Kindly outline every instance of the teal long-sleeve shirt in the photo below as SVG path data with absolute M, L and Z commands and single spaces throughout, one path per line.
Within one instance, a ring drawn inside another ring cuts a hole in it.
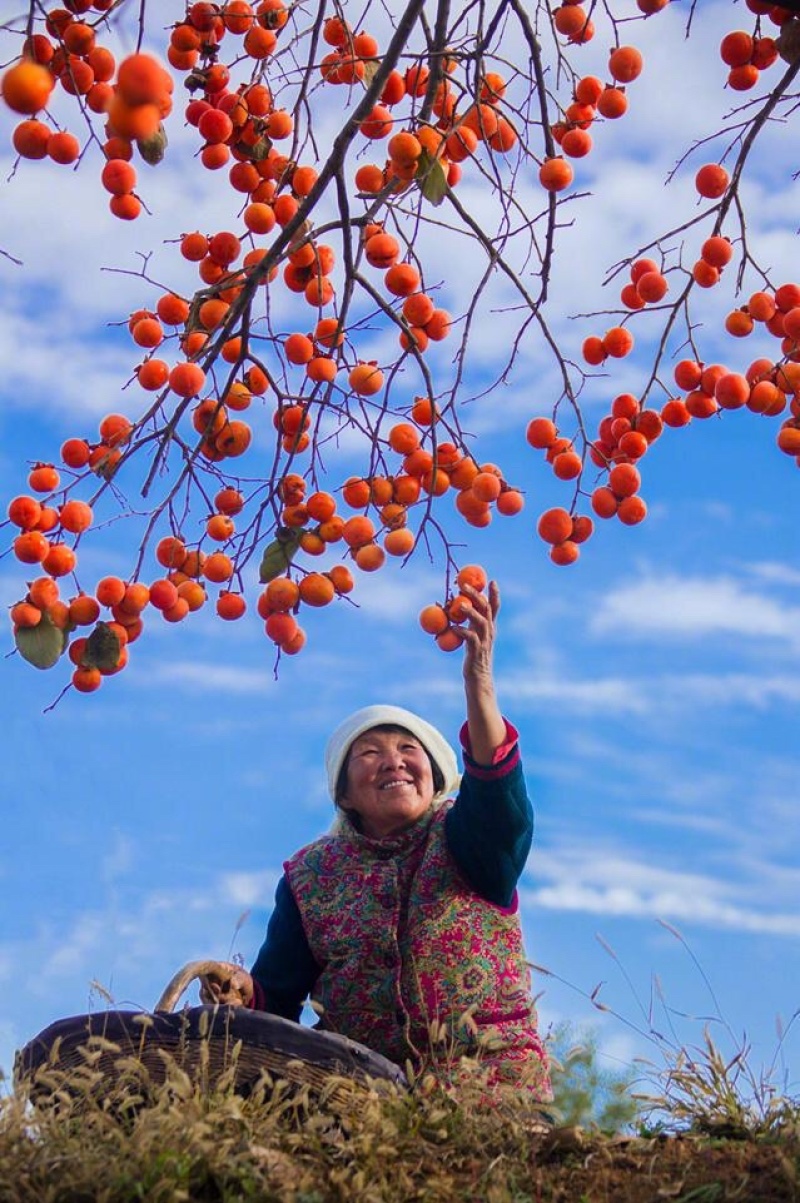
M 458 794 L 444 821 L 447 845 L 462 875 L 477 894 L 501 907 L 512 906 L 518 881 L 530 851 L 533 833 L 533 812 L 525 783 L 515 730 L 507 723 L 509 739 L 492 767 L 479 766 L 470 756 L 466 737 L 462 728 L 464 769 Z M 311 952 L 296 901 L 284 875 L 276 887 L 274 910 L 268 923 L 266 936 L 251 971 L 255 988 L 253 1007 L 297 1021 L 321 971 Z

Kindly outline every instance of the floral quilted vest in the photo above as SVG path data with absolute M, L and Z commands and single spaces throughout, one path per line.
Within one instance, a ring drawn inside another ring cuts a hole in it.
M 322 1012 L 321 1025 L 366 1045 L 403 1065 L 409 1059 L 416 1068 L 428 1067 L 450 1081 L 463 1054 L 487 1066 L 490 1080 L 525 1086 L 537 1100 L 550 1098 L 546 1053 L 537 1032 L 536 1014 L 516 907 L 500 908 L 471 891 L 448 850 L 443 826 L 447 805 L 430 812 L 408 831 L 390 839 L 372 840 L 343 822 L 342 829 L 303 848 L 285 863 L 287 878 L 300 912 L 311 951 L 322 970 L 311 996 Z

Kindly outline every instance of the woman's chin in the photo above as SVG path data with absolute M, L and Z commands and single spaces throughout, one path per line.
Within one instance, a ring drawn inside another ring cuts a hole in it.
M 397 835 L 406 830 L 419 820 L 428 810 L 430 803 L 416 803 L 399 801 L 394 807 L 387 807 L 386 811 L 371 825 L 373 836 L 379 838 Z

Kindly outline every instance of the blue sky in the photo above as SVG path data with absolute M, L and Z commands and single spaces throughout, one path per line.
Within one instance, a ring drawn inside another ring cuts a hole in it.
M 604 522 L 572 569 L 551 566 L 534 526 L 540 510 L 571 498 L 523 439 L 528 418 L 550 412 L 557 395 L 553 364 L 532 334 L 502 388 L 465 409 L 464 426 L 476 435 L 480 458 L 500 462 L 526 495 L 526 510 L 481 532 L 460 524 L 445 499 L 441 516 L 461 563 L 480 561 L 502 586 L 497 672 L 502 707 L 518 727 L 537 823 L 535 843 L 519 892 L 544 1029 L 565 1019 L 595 1028 L 609 1066 L 660 1055 L 659 1044 L 701 1043 L 705 1018 L 727 1051 L 747 1043 L 755 1072 L 777 1061 L 776 1082 L 798 1089 L 800 1037 L 792 1024 L 800 921 L 800 842 L 796 813 L 800 625 L 796 465 L 774 447 L 775 425 L 744 411 L 663 435 L 641 463 L 649 519 L 636 529 Z M 230 625 L 203 611 L 178 627 L 151 619 L 127 669 L 89 698 L 69 693 L 48 713 L 65 679 L 64 665 L 44 674 L 10 655 L 2 660 L 2 838 L 0 842 L 0 1067 L 9 1072 L 14 1050 L 54 1019 L 107 1005 L 150 1007 L 177 966 L 198 956 L 256 955 L 283 860 L 331 821 L 322 765 L 324 742 L 338 720 L 359 705 L 384 700 L 416 708 L 456 741 L 463 710 L 459 656 L 439 653 L 415 625 L 418 608 L 442 594 L 442 564 L 420 557 L 359 578 L 353 605 L 340 603 L 310 616 L 307 648 L 278 667 L 255 614 Z M 157 293 L 136 275 L 147 252 L 154 279 L 174 281 L 174 250 L 165 241 L 184 228 L 225 228 L 238 203 L 209 174 L 192 176 L 191 142 L 174 118 L 169 157 L 142 189 L 155 215 L 128 226 L 107 216 L 92 148 L 79 172 L 26 162 L 10 180 L 9 114 L 0 112 L 2 248 L 25 264 L 0 259 L 4 320 L 0 334 L 0 480 L 7 498 L 24 489 L 28 461 L 53 459 L 69 434 L 89 433 L 105 412 L 136 410 L 132 390 L 119 391 L 136 361 L 130 343 L 113 325 Z M 596 152 L 577 169 L 576 185 L 591 196 L 564 207 L 575 223 L 561 233 L 548 315 L 559 338 L 576 358 L 583 337 L 614 324 L 610 316 L 573 316 L 615 308 L 618 286 L 600 287 L 609 266 L 698 211 L 690 181 L 709 148 L 687 160 L 668 189 L 663 182 L 684 151 L 733 105 L 715 47 L 732 22 L 730 4 L 705 4 L 688 44 L 678 2 L 663 17 L 632 28 L 650 73 L 631 86 L 626 129 L 599 128 Z M 760 174 L 743 185 L 749 241 L 777 285 L 798 275 L 790 173 L 768 129 Z M 775 344 L 754 338 L 742 346 L 721 334 L 721 320 L 737 301 L 733 270 L 705 297 L 698 337 L 706 359 L 740 369 Z M 617 391 L 641 389 L 658 324 L 650 314 L 635 324 L 637 355 L 587 382 L 582 398 L 588 423 L 596 423 Z M 515 329 L 501 288 L 476 333 L 468 396 L 498 371 Z M 136 541 L 135 520 L 105 525 L 80 553 L 86 580 L 129 568 Z M 457 282 L 445 237 L 427 247 L 444 302 L 456 313 L 470 279 L 471 263 L 459 259 Z M 679 122 L 672 122 L 664 81 L 677 60 L 694 89 Z M 363 450 L 345 440 L 330 460 L 331 484 L 363 468 Z M 0 560 L 0 599 L 8 606 L 20 596 L 25 573 L 7 556 Z M 673 240 L 669 264 L 692 262 L 709 222 Z M 583 50 L 586 71 L 599 71 L 608 38 Z M 462 196 L 488 215 L 491 197 L 467 184 Z M 522 177 L 521 204 L 538 195 Z M 750 13 L 740 4 L 737 24 L 750 28 Z

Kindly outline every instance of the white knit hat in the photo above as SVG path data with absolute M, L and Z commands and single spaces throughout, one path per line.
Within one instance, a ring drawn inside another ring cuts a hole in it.
M 330 795 L 336 802 L 336 788 L 340 773 L 350 748 L 355 740 L 367 731 L 384 725 L 401 727 L 417 738 L 441 772 L 444 784 L 433 800 L 444 798 L 457 792 L 461 777 L 455 752 L 443 736 L 436 728 L 414 713 L 401 707 L 380 704 L 364 707 L 354 712 L 337 727 L 331 736 L 326 747 L 325 760 Z

